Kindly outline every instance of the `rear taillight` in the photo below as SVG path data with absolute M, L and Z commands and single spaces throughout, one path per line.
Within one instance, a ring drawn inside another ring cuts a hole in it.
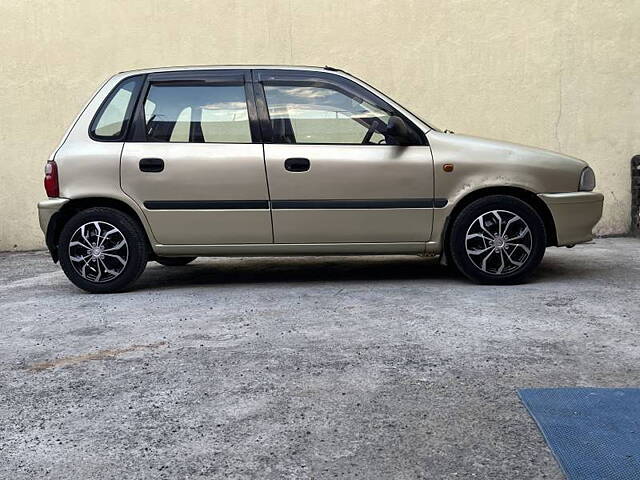
M 45 171 L 44 186 L 48 197 L 59 197 L 59 193 L 58 170 L 55 161 L 49 160 L 45 166 Z

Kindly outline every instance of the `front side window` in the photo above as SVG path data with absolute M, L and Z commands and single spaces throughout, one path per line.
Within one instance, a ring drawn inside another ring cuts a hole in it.
M 151 84 L 144 106 L 146 140 L 153 142 L 229 143 L 252 143 L 244 85 L 173 85 Z
M 390 144 L 394 141 L 385 134 L 387 123 L 394 112 L 342 91 L 335 89 L 330 85 L 322 86 L 297 82 L 291 85 L 281 84 L 264 86 L 274 141 L 278 143 L 317 144 Z
M 124 134 L 131 115 L 132 107 L 132 103 L 142 80 L 140 77 L 135 77 L 121 83 L 110 95 L 100 109 L 93 121 L 90 129 L 92 137 L 98 140 L 115 140 L 120 139 Z

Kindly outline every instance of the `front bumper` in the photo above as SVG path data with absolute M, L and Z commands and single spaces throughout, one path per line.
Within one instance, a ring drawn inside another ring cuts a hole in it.
M 537 195 L 545 202 L 551 212 L 555 224 L 558 246 L 565 246 L 590 241 L 593 237 L 592 229 L 602 216 L 603 202 L 603 194 L 595 192 L 572 192 L 567 193 L 541 194 Z

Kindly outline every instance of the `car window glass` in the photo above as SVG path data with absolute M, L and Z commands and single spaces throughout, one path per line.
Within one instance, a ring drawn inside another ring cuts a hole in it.
M 151 84 L 145 103 L 145 128 L 147 140 L 159 142 L 204 142 L 227 143 L 251 143 L 251 137 L 244 86 L 216 85 L 157 85 Z
M 121 84 L 111 95 L 106 104 L 103 106 L 99 115 L 93 123 L 92 133 L 96 136 L 105 139 L 117 138 L 121 135 L 126 119 L 128 107 L 132 99 L 133 92 L 137 87 L 139 80 L 137 77 Z
M 180 113 L 177 119 L 170 138 L 170 142 L 189 142 L 189 137 L 192 112 L 192 107 L 187 107 Z
M 370 139 L 363 143 L 385 143 L 385 137 L 383 133 L 391 113 L 357 97 L 352 97 L 340 91 L 327 87 L 310 85 L 306 86 L 296 85 L 265 85 L 265 93 L 271 122 L 276 142 L 281 143 L 318 143 L 341 144 L 362 144 L 369 130 L 373 132 Z
M 155 110 L 155 103 L 148 99 L 147 99 L 145 103 L 145 109 L 144 107 L 145 115 L 145 122 L 149 122 L 150 118 L 153 114 Z

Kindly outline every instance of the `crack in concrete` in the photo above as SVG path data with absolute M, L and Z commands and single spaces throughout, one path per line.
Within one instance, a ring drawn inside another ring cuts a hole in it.
M 561 64 L 559 79 L 559 85 L 558 102 L 559 106 L 558 109 L 558 113 L 555 124 L 554 129 L 554 133 L 555 137 L 558 147 L 558 151 L 562 151 L 561 143 L 559 135 L 559 131 L 560 123 L 562 118 L 563 110 L 562 106 L 563 100 L 563 74 L 564 66 Z

